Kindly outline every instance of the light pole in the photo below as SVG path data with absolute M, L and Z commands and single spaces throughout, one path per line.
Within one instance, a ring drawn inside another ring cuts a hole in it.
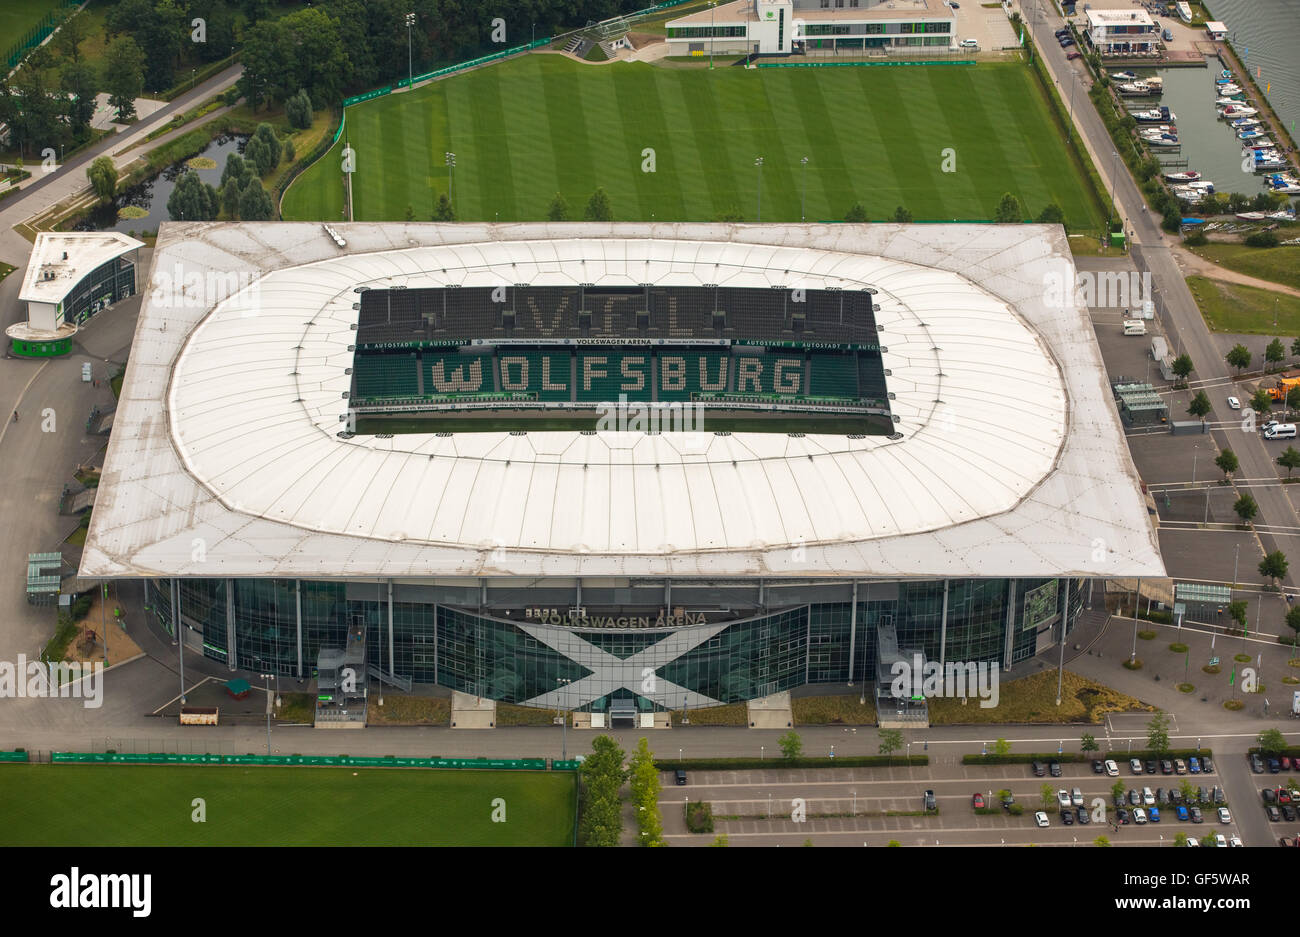
M 709 69 L 713 70 L 713 43 L 714 23 L 716 2 L 709 2 L 708 5 L 710 9 L 711 18 L 710 23 Z
M 567 709 L 562 709 L 562 760 L 567 761 Z M 562 686 L 570 684 L 573 681 L 569 678 L 557 678 L 557 685 Z
M 761 224 L 761 198 L 762 174 L 761 172 L 764 161 L 762 156 L 755 158 L 755 163 L 758 173 L 757 206 L 757 221 Z
M 760 746 L 760 758 L 761 762 L 764 758 L 765 748 L 765 746 Z
M 454 170 L 456 163 L 456 153 L 448 151 L 445 154 L 445 163 L 449 170 L 449 190 L 448 197 L 454 208 Z
M 801 167 L 801 222 L 806 221 L 806 166 L 809 161 L 809 157 L 805 156 L 800 159 Z
M 851 790 L 851 794 L 853 795 L 852 816 L 856 817 L 856 790 Z
M 1077 80 L 1077 71 L 1072 68 L 1071 73 L 1072 80 L 1071 85 L 1070 108 L 1070 118 L 1068 132 L 1068 141 L 1072 142 L 1073 124 L 1073 103 L 1074 91 Z
M 1117 151 L 1112 150 L 1112 206 L 1118 214 L 1117 197 L 1118 178 L 1117 175 L 1117 164 L 1118 156 Z M 1108 244 L 1110 240 L 1110 226 L 1108 225 L 1106 241 Z M 1110 220 L 1110 212 L 1108 209 L 1108 223 Z
M 413 88 L 413 71 L 412 30 L 416 20 L 416 14 L 410 12 L 405 15 L 405 24 L 408 30 L 408 89 Z

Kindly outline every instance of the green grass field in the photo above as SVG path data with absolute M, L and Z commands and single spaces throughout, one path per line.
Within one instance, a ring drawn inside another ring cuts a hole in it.
M 1300 334 L 1300 298 L 1254 287 L 1224 282 L 1198 276 L 1187 277 L 1187 282 L 1210 330 L 1235 334 L 1256 334 L 1284 337 Z
M 1209 243 L 1195 249 L 1195 253 L 1217 262 L 1225 267 L 1247 275 L 1300 289 L 1300 246 L 1281 246 L 1274 248 L 1255 248 L 1240 244 Z M 1294 236 L 1293 230 L 1282 231 L 1282 237 Z
M 806 156 L 806 219 L 839 220 L 859 200 L 872 220 L 890 220 L 900 204 L 920 220 L 990 220 L 1004 191 L 1018 195 L 1029 218 L 1056 200 L 1072 228 L 1097 229 L 1103 220 L 1050 118 L 1045 97 L 1027 67 L 1014 63 L 967 66 L 762 69 L 662 68 L 636 62 L 594 66 L 539 53 L 348 108 L 347 136 L 357 153 L 354 214 L 357 220 L 401 220 L 410 205 L 417 220 L 430 220 L 437 195 L 449 189 L 444 151 L 457 153 L 453 196 L 459 220 L 540 220 L 557 190 L 563 194 L 576 221 L 597 184 L 607 188 L 616 220 L 712 220 L 734 210 L 747 221 L 758 220 L 755 157 L 762 156 L 762 221 L 800 220 L 801 157 Z M 342 210 L 341 142 L 295 181 L 284 198 L 283 215 L 288 220 L 333 220 Z M 654 149 L 655 172 L 642 172 L 645 149 Z M 955 172 L 942 171 L 946 148 L 953 150 Z
M 28 31 L 40 24 L 47 14 L 62 7 L 58 0 L 5 0 L 0 5 L 0 53 L 7 52 L 10 47 L 25 37 Z
M 463 846 L 572 845 L 574 822 L 574 776 L 570 773 L 448 770 L 292 767 L 4 765 L 0 778 L 4 791 L 5 821 L 0 840 L 5 846 L 198 845 L 458 845 Z M 206 800 L 206 823 L 191 820 L 193 798 Z M 506 822 L 492 822 L 493 799 L 504 798 Z

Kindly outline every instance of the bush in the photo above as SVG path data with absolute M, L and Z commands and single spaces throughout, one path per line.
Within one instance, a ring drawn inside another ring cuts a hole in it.
M 1250 235 L 1244 240 L 1247 246 L 1262 248 L 1270 248 L 1278 246 L 1279 240 L 1275 232 L 1271 231 L 1261 231 Z
M 967 765 L 989 765 L 1028 764 L 1034 761 L 1056 761 L 1063 764 L 1070 763 L 1079 763 L 1091 761 L 1091 757 L 1081 754 L 1067 752 L 1060 754 L 1054 753 L 1016 753 L 999 756 L 994 754 L 985 755 L 973 754 L 963 755 L 962 764 Z
M 714 831 L 714 822 L 710 802 L 700 802 L 692 803 L 688 801 L 685 806 L 685 817 L 688 830 L 693 833 L 710 833 Z
M 1018 803 L 1013 803 L 1007 808 L 1007 812 L 1011 815 L 1016 816 L 1021 816 L 1024 812 L 1024 807 Z
M 1184 246 L 1193 247 L 1198 246 L 1202 246 L 1208 243 L 1208 239 L 1202 230 L 1197 229 L 1185 237 L 1183 241 Z
M 88 594 L 80 597 L 73 602 L 70 607 L 71 618 L 75 623 L 84 620 L 87 616 L 93 603 L 93 596 Z
M 656 768 L 661 771 L 690 770 L 739 770 L 795 767 L 799 768 L 917 766 L 927 766 L 929 762 L 927 755 L 916 755 L 909 758 L 904 756 L 864 756 L 800 758 L 793 760 L 776 757 L 755 759 L 746 757 L 660 760 L 655 761 Z

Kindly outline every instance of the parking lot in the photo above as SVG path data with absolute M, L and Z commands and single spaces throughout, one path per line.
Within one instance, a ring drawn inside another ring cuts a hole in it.
M 663 774 L 660 802 L 666 837 L 672 845 L 710 845 L 724 833 L 731 845 L 800 845 L 810 839 L 814 845 L 934 845 L 957 846 L 1022 845 L 1089 846 L 1103 834 L 1116 846 L 1172 846 L 1177 832 L 1194 839 L 1216 831 L 1228 839 L 1238 834 L 1235 815 L 1229 824 L 1219 823 L 1214 807 L 1202 807 L 1204 823 L 1180 822 L 1174 807 L 1159 807 L 1160 822 L 1114 826 L 1116 815 L 1110 789 L 1117 779 L 1140 794 L 1144 787 L 1169 789 L 1185 781 L 1205 788 L 1208 800 L 1218 775 L 1133 775 L 1127 761 L 1120 761 L 1118 778 L 1094 773 L 1090 763 L 1060 764 L 1060 777 L 1036 777 L 1028 764 L 987 767 L 944 762 L 924 767 L 789 769 L 690 772 L 686 786 L 675 786 L 672 774 Z M 684 805 L 687 799 L 712 804 L 714 833 L 692 834 L 685 828 Z M 1071 792 L 1078 787 L 1090 822 L 1064 825 L 1055 800 L 1057 790 Z M 1025 812 L 1018 817 L 1000 809 L 989 815 L 976 814 L 972 802 L 978 793 L 987 805 L 999 808 L 998 792 L 1006 788 Z M 923 812 L 925 791 L 934 791 L 937 813 Z M 1041 801 L 1044 784 L 1051 787 L 1054 805 L 1048 810 Z M 1038 827 L 1034 814 L 1041 810 L 1047 814 L 1048 827 Z M 1231 796 L 1224 794 L 1225 805 L 1234 810 Z

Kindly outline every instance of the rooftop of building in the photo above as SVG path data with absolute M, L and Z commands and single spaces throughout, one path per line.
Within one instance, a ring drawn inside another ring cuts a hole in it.
M 103 264 L 131 250 L 146 246 L 144 243 L 119 232 L 103 231 L 99 232 L 41 232 L 37 234 L 18 297 L 20 301 L 58 304 L 87 275 Z

